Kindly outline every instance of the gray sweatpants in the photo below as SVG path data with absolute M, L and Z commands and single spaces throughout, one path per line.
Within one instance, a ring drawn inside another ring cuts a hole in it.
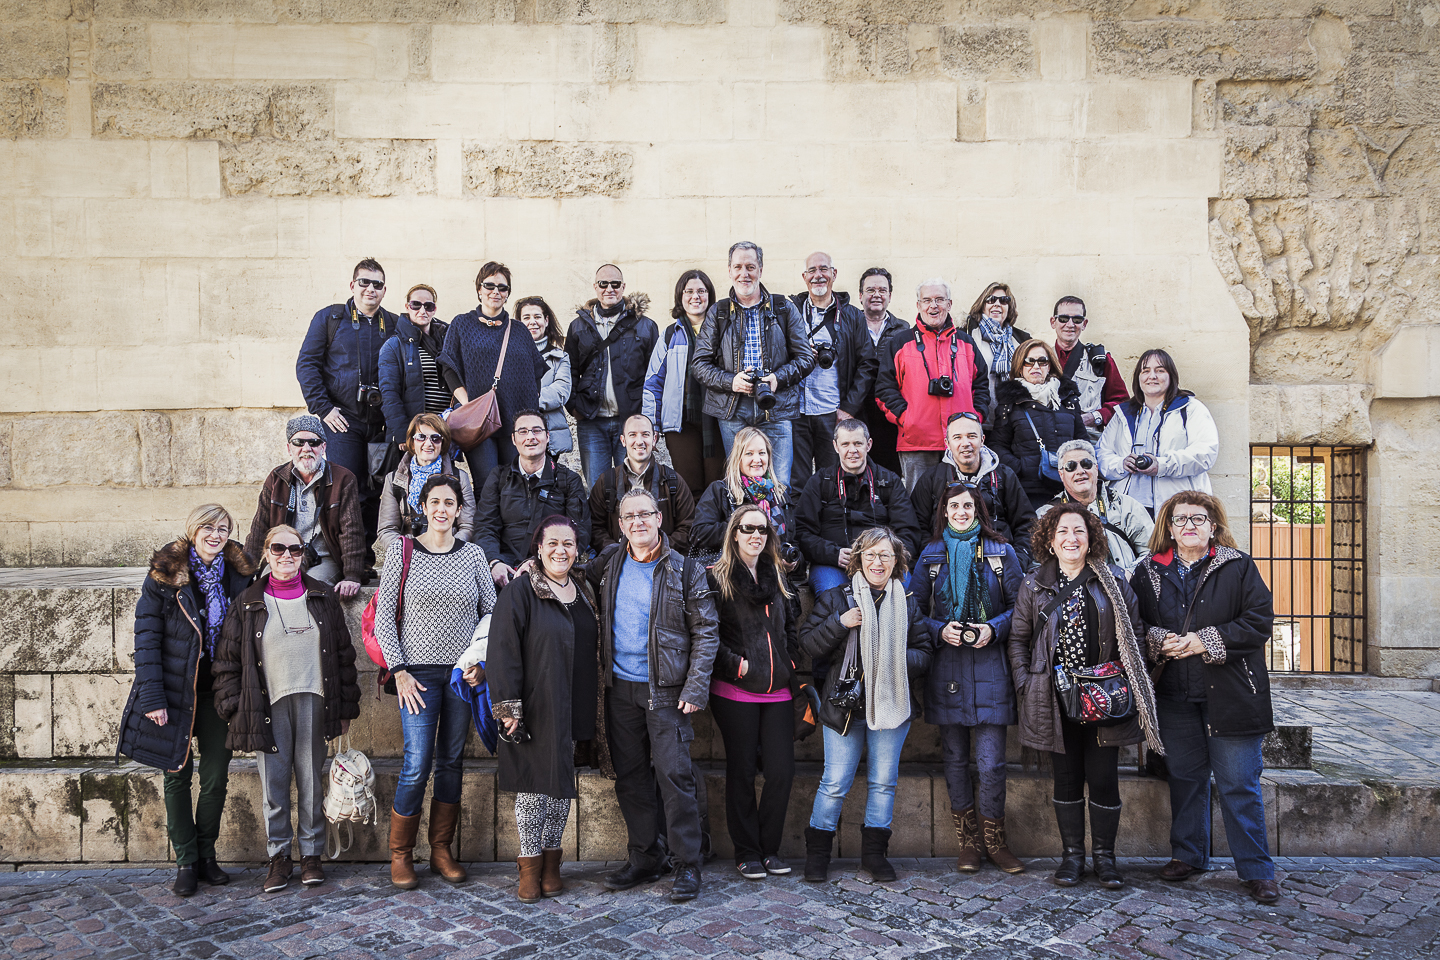
M 267 856 L 290 854 L 294 833 L 291 823 L 291 781 L 293 772 L 299 810 L 299 843 L 301 856 L 321 856 L 324 852 L 325 837 L 323 769 L 326 758 L 322 696 L 310 692 L 285 696 L 271 706 L 271 725 L 276 747 L 274 752 L 257 751 L 267 834 Z

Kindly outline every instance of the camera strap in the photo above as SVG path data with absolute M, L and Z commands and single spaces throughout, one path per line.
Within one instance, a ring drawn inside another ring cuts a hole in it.
M 928 380 L 934 379 L 928 366 L 928 361 L 926 357 L 922 331 L 923 321 L 916 325 L 913 331 L 914 339 Z M 950 375 L 953 379 L 958 351 L 958 338 L 952 323 L 950 346 Z M 939 343 L 940 331 L 937 330 L 935 334 L 937 339 L 937 353 Z

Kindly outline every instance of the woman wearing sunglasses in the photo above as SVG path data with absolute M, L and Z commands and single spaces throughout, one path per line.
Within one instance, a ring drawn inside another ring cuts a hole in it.
M 1008 377 L 1014 353 L 1021 343 L 1031 339 L 1029 334 L 1014 327 L 1018 317 L 1018 304 L 1008 284 L 992 281 L 972 305 L 967 318 L 966 331 L 973 339 L 988 368 L 991 403 L 990 410 L 994 411 L 998 398 L 999 387 Z
M 184 535 L 155 552 L 135 610 L 134 683 L 122 717 L 118 754 L 163 771 L 167 829 L 178 867 L 173 891 L 184 898 L 196 893 L 198 878 L 213 886 L 228 883 L 230 878 L 218 865 L 215 848 L 226 794 L 231 753 L 226 746 L 227 726 L 215 709 L 213 665 L 221 630 L 234 598 L 249 585 L 257 567 L 237 542 L 230 539 L 236 523 L 230 513 L 218 503 L 196 507 L 187 518 Z M 199 743 L 199 798 L 192 802 L 191 786 L 196 766 L 191 750 L 192 738 Z
M 861 866 L 874 882 L 892 882 L 897 876 L 887 857 L 901 751 L 912 721 L 920 712 L 919 692 L 932 661 L 935 636 L 914 598 L 907 596 L 903 584 L 909 561 L 903 541 L 892 531 L 884 527 L 867 529 L 853 542 L 847 571 L 851 582 L 821 593 L 800 632 L 801 649 L 813 659 L 816 678 L 824 676 L 819 712 L 824 737 L 824 769 L 805 834 L 806 851 L 805 880 L 819 883 L 827 878 L 833 840 L 841 811 L 863 753 L 868 756 L 868 789 L 861 838 Z
M 426 531 L 427 523 L 419 498 L 424 485 L 431 477 L 444 474 L 456 477 L 460 482 L 462 499 L 454 533 L 457 538 L 470 542 L 476 539 L 475 510 L 472 481 L 468 473 L 456 468 L 449 428 L 438 415 L 427 412 L 415 416 L 405 432 L 404 453 L 396 469 L 386 477 L 378 521 L 378 547 L 386 550 L 402 535 L 417 536 Z
M 1079 404 L 1079 392 L 1073 382 L 1061 376 L 1058 361 L 1051 346 L 1037 339 L 1028 340 L 1015 352 L 1009 376 L 998 388 L 998 406 L 994 409 L 987 433 L 987 443 L 1018 477 L 1032 505 L 1047 503 L 1064 490 L 1054 459 L 1061 445 L 1071 440 L 1088 438 Z
M 360 693 L 354 649 L 343 609 L 330 587 L 301 573 L 305 547 L 296 529 L 281 525 L 267 531 L 263 548 L 270 572 L 239 595 L 223 629 L 214 663 L 216 711 L 229 723 L 228 750 L 255 752 L 260 778 L 266 823 L 268 870 L 261 887 L 267 893 L 287 888 L 292 872 L 291 784 L 297 794 L 302 884 L 309 886 L 325 882 L 321 861 L 325 843 L 324 774 L 327 741 L 344 735 L 359 712 Z
M 739 874 L 751 880 L 791 873 L 791 868 L 779 855 L 794 771 L 792 684 L 798 652 L 796 623 L 788 602 L 793 594 L 786 581 L 774 527 L 763 509 L 749 504 L 738 508 L 728 522 L 721 556 L 709 573 L 710 586 L 717 596 L 719 640 L 712 673 L 710 707 L 726 747 L 726 816 Z M 764 788 L 757 807 L 754 778 L 761 767 L 765 773 Z
M 1005 873 L 1021 873 L 1025 866 L 1008 850 L 1005 825 L 1007 727 L 1016 723 L 1016 702 L 1006 652 L 1011 616 L 1024 574 L 1019 559 L 1003 535 L 992 526 L 984 500 L 973 485 L 957 481 L 946 486 L 932 521 L 933 539 L 921 552 L 912 582 L 915 600 L 939 639 L 926 687 L 926 720 L 940 729 L 946 779 L 959 848 L 956 867 L 960 872 L 977 872 L 986 857 Z M 971 781 L 972 734 L 979 785 L 978 799 Z
M 540 388 L 548 368 L 528 330 L 504 310 L 512 288 L 510 268 L 493 260 L 482 265 L 476 277 L 477 309 L 454 317 L 439 360 L 446 373 L 446 385 L 460 406 L 495 390 L 501 424 L 500 428 L 473 448 L 464 451 L 474 478 L 486 478 L 497 465 L 513 463 L 519 455 L 510 437 L 516 412 L 539 408 Z
M 386 421 L 388 444 L 403 445 L 406 428 L 418 414 L 426 412 L 441 414 L 450 406 L 452 394 L 439 361 L 449 324 L 436 319 L 437 297 L 431 285 L 417 284 L 406 294 L 405 315 L 398 320 L 395 335 L 384 342 L 379 353 L 379 373 L 383 413 Z

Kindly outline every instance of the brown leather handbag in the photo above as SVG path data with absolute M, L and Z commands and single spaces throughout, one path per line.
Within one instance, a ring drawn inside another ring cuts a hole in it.
M 501 429 L 501 419 L 496 390 L 499 385 L 508 347 L 512 324 L 508 320 L 491 389 L 482 395 L 453 410 L 447 419 L 452 438 L 461 449 L 468 452 Z

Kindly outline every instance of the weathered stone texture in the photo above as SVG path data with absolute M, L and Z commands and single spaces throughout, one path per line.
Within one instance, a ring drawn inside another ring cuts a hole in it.
M 406 22 L 421 23 L 444 22 L 507 22 L 514 19 L 516 3 L 512 0 L 282 0 L 287 7 L 303 2 L 307 10 L 304 18 L 325 22 Z M 318 12 L 310 13 L 316 7 Z
M 1092 28 L 1093 64 L 1099 73 L 1139 76 L 1182 75 L 1200 78 L 1287 79 L 1308 77 L 1316 70 L 1316 57 L 1308 41 L 1306 20 L 1220 21 L 1166 20 L 1131 22 L 1111 20 L 1097 21 Z
M 935 33 L 921 27 L 911 28 L 903 24 L 840 26 L 828 28 L 826 39 L 826 77 L 836 80 L 861 80 L 912 79 L 921 74 L 932 72 L 939 57 Z
M 186 81 L 154 81 L 138 83 L 96 83 L 93 89 L 95 132 L 103 136 L 155 139 L 215 139 L 225 141 L 243 141 L 259 138 L 286 140 L 315 140 L 329 137 L 334 130 L 332 94 L 327 86 L 312 84 L 230 83 L 206 83 Z
M 275 22 L 281 10 L 294 6 L 304 7 L 303 1 L 291 0 L 94 0 L 94 15 L 97 20 L 173 21 L 188 22 Z
M 0 23 L 0 79 L 56 79 L 65 77 L 69 69 L 69 38 L 66 24 L 41 21 Z
M 306 196 L 328 195 L 385 197 L 400 195 L 433 195 L 435 191 L 435 156 L 433 143 L 418 141 L 346 141 L 300 142 L 258 140 L 221 146 L 220 159 L 222 181 L 227 195 Z
M 611 84 L 624 82 L 634 78 L 637 55 L 637 37 L 633 26 L 608 23 L 601 26 L 593 50 L 593 81 L 599 84 Z
M 1308 138 L 1306 130 L 1300 128 L 1245 126 L 1234 126 L 1226 133 L 1223 196 L 1254 199 L 1304 197 L 1306 193 Z
M 0 83 L 0 139 L 27 138 L 59 138 L 65 136 L 68 128 L 64 84 L 26 82 Z
M 57 757 L 113 757 L 119 734 L 119 727 L 124 705 L 133 682 L 133 674 L 86 673 L 82 674 L 55 674 L 53 678 L 55 705 L 53 755 Z
M 467 142 L 463 148 L 464 189 L 470 196 L 571 197 L 590 195 L 620 196 L 632 186 L 634 156 L 624 148 L 593 145 L 515 144 L 484 144 Z
M 79 771 L 44 771 L 26 775 L 0 777 L 0 861 L 10 862 L 43 860 L 51 852 L 57 850 L 80 851 L 82 812 Z
M 7 671 L 25 673 L 114 671 L 114 622 L 113 599 L 109 589 L 60 589 L 8 590 L 4 594 L 6 602 L 0 613 L 0 662 Z
M 940 57 L 943 70 L 948 75 L 965 79 L 1016 79 L 1032 77 L 1035 72 L 1035 52 L 1029 31 L 1026 27 L 946 26 L 940 30 Z
M 534 14 L 535 22 L 616 23 L 651 22 L 688 24 L 718 23 L 725 20 L 727 9 L 726 0 L 536 0 Z
M 93 69 L 96 77 L 106 79 L 142 79 L 151 75 L 149 28 L 143 23 L 115 23 L 102 21 L 94 25 Z
M 1252 384 L 1249 393 L 1250 407 L 1249 440 L 1253 443 L 1304 444 L 1314 443 L 1368 445 L 1375 435 L 1370 421 L 1368 389 L 1358 384 L 1309 384 L 1289 386 L 1281 385 Z
M 25 456 L 16 464 L 14 484 L 23 487 L 41 487 L 69 484 L 134 486 L 140 483 L 139 438 L 134 416 L 126 413 L 101 413 L 92 415 L 39 415 L 17 419 L 12 427 L 15 445 L 24 451 L 46 449 L 49 453 L 44 457 Z M 108 450 L 108 455 L 100 455 L 102 449 Z

